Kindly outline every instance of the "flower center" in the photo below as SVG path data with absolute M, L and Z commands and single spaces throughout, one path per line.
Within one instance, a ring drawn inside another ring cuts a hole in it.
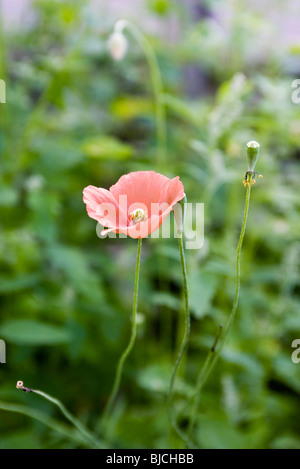
M 140 208 L 139 208 L 132 211 L 129 216 L 130 220 L 135 224 L 140 223 L 138 222 L 144 221 L 146 220 L 148 216 L 147 211 Z

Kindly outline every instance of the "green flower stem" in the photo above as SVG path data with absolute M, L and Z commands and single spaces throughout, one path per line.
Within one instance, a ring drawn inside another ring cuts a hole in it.
M 52 418 L 40 411 L 23 405 L 7 402 L 0 402 L 0 410 L 18 413 L 22 414 L 39 421 L 48 427 L 57 432 L 62 434 L 69 439 L 81 444 L 85 444 L 85 446 L 90 447 L 90 444 L 87 444 L 86 438 L 83 438 L 81 434 L 77 433 L 79 432 L 68 426 L 63 424 Z
M 123 353 L 118 363 L 114 382 L 112 390 L 107 404 L 104 410 L 102 421 L 105 422 L 110 414 L 113 407 L 116 396 L 119 390 L 124 364 L 133 347 L 135 340 L 136 336 L 137 324 L 136 318 L 137 312 L 138 290 L 139 282 L 140 262 L 142 241 L 141 237 L 138 241 L 137 258 L 136 265 L 135 282 L 133 303 L 132 324 L 131 334 L 129 342 L 127 347 Z
M 182 234 L 178 234 L 178 240 L 180 252 L 181 263 L 184 287 L 185 309 L 185 328 L 184 335 L 182 341 L 176 360 L 171 376 L 169 392 L 168 401 L 168 405 L 169 417 L 172 425 L 175 430 L 190 448 L 191 445 L 189 440 L 186 436 L 180 429 L 177 424 L 175 415 L 174 415 L 172 403 L 173 400 L 174 388 L 176 377 L 183 355 L 187 347 L 189 339 L 190 333 L 190 323 L 189 302 L 189 298 L 188 283 L 185 260 L 183 243 Z
M 222 330 L 222 326 L 220 326 L 214 342 L 214 344 L 208 353 L 205 361 L 199 375 L 196 388 L 197 390 L 195 394 L 190 398 L 188 403 L 185 409 L 194 401 L 194 405 L 191 414 L 191 416 L 188 427 L 187 432 L 190 438 L 195 422 L 198 408 L 200 399 L 200 394 L 203 387 L 206 382 L 214 364 L 214 360 L 216 355 L 216 347 L 219 341 L 221 334 Z
M 155 99 L 157 130 L 157 138 L 159 150 L 159 160 L 162 165 L 166 165 L 166 118 L 165 107 L 162 100 L 163 92 L 163 85 L 160 71 L 154 51 L 150 43 L 146 37 L 135 24 L 127 20 L 122 19 L 117 22 L 115 26 L 115 32 L 121 32 L 126 28 L 131 31 L 132 34 L 144 51 L 149 66 Z
M 61 412 L 77 429 L 86 439 L 88 441 L 96 448 L 101 448 L 100 444 L 84 425 L 75 417 L 69 412 L 62 402 L 40 390 L 32 390 L 32 392 L 42 397 L 50 402 L 54 405 L 58 407 Z
M 236 257 L 236 284 L 234 301 L 230 315 L 228 319 L 221 337 L 216 341 L 219 341 L 219 347 L 216 349 L 216 343 L 209 353 L 198 378 L 195 403 L 193 408 L 187 434 L 190 435 L 194 426 L 200 398 L 200 393 L 220 356 L 224 345 L 229 334 L 236 315 L 238 303 L 240 287 L 240 263 L 241 251 L 247 223 L 250 202 L 251 184 L 252 174 L 248 173 L 248 179 L 245 206 L 242 227 L 238 243 Z
M 72 423 L 77 430 L 81 433 L 87 443 L 88 442 L 92 446 L 96 448 L 103 448 L 103 445 L 101 445 L 83 424 L 75 417 L 69 412 L 62 402 L 55 398 L 49 395 L 42 391 L 28 388 L 22 386 L 18 388 L 24 391 L 33 393 L 39 395 L 59 408 L 59 409 L 66 419 Z M 59 428 L 58 431 L 62 431 Z M 30 415 L 30 413 L 27 414 Z
M 202 378 L 205 374 L 210 365 L 211 362 L 214 356 L 216 348 L 220 338 L 222 331 L 223 327 L 224 326 L 220 325 L 212 347 L 210 349 L 203 366 L 199 376 L 198 381 L 202 382 L 203 384 L 203 380 Z M 181 412 L 181 416 L 185 415 L 188 409 L 199 395 L 200 389 L 199 392 L 194 393 L 189 399 L 187 403 Z

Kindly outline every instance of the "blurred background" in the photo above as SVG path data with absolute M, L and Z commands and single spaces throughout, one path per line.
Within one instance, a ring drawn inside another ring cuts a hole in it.
M 176 383 L 175 409 L 180 410 L 195 388 L 196 378 L 220 323 L 224 323 L 232 305 L 235 283 L 235 253 L 243 214 L 245 190 L 242 183 L 247 166 L 245 148 L 248 140 L 257 140 L 262 147 L 256 170 L 264 176 L 253 187 L 247 231 L 242 254 L 241 289 L 237 318 L 222 357 L 202 393 L 194 436 L 199 448 L 300 448 L 300 365 L 292 362 L 292 341 L 300 337 L 300 248 L 299 189 L 300 167 L 300 105 L 292 101 L 292 81 L 300 77 L 300 5 L 298 1 L 182 0 L 93 0 L 87 1 L 51 0 L 1 0 L 0 77 L 6 81 L 6 104 L 0 104 L 0 338 L 6 341 L 6 364 L 0 364 L 0 402 L 26 405 L 61 420 L 57 410 L 37 396 L 22 393 L 15 388 L 16 380 L 60 398 L 74 414 L 96 432 L 112 385 L 117 361 L 129 340 L 137 240 L 129 239 L 98 239 L 95 222 L 87 216 L 81 190 L 88 184 L 108 188 L 123 174 L 138 170 L 155 170 L 171 177 L 180 176 L 189 202 L 205 203 L 205 241 L 202 249 L 186 251 L 191 300 L 192 330 L 189 350 Z M 125 367 L 119 397 L 112 417 L 111 444 L 113 448 L 183 448 L 183 443 L 170 428 L 166 404 L 170 375 L 184 327 L 181 269 L 176 239 L 146 239 L 143 244 L 140 287 L 138 338 Z M 156 138 L 155 106 L 148 65 L 142 48 L 127 31 L 128 53 L 121 62 L 114 62 L 106 47 L 115 22 L 121 18 L 132 20 L 147 36 L 157 56 L 164 85 L 163 101 L 167 115 L 167 163 L 160 162 Z M 0 448 L 73 448 L 77 444 L 29 417 L 0 410 Z

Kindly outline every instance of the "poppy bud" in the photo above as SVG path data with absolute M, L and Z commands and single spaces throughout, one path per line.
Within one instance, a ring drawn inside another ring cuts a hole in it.
M 123 33 L 119 32 L 114 32 L 110 37 L 107 44 L 108 46 L 109 51 L 114 60 L 118 61 L 122 60 L 125 55 L 127 51 L 128 45 L 127 40 Z
M 182 234 L 184 230 L 184 225 L 186 209 L 186 204 L 187 200 L 186 195 L 181 201 L 177 202 L 175 206 L 173 208 L 175 222 L 177 227 L 177 231 L 178 235 Z

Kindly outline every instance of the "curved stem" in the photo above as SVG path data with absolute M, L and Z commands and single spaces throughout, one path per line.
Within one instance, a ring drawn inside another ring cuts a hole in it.
M 85 440 L 91 445 L 96 448 L 103 448 L 103 445 L 101 445 L 83 424 L 75 417 L 71 414 L 61 401 L 42 391 L 24 387 L 22 382 L 19 382 L 22 384 L 16 387 L 26 392 L 31 392 L 35 394 L 39 395 L 53 404 L 58 407 L 61 412 L 65 417 L 65 418 L 71 422 L 74 426 L 83 436 Z
M 123 353 L 118 363 L 114 382 L 112 390 L 107 404 L 104 410 L 102 421 L 105 422 L 109 415 L 113 407 L 115 400 L 117 394 L 119 390 L 124 364 L 133 347 L 135 341 L 136 335 L 137 324 L 136 319 L 137 312 L 138 290 L 139 281 L 140 263 L 142 241 L 141 237 L 138 241 L 137 258 L 136 265 L 135 282 L 133 303 L 132 324 L 131 334 L 129 342 L 127 347 Z
M 214 344 L 213 345 L 210 349 L 203 366 L 199 377 L 198 381 L 202 381 L 202 378 L 206 372 L 210 365 L 212 359 L 214 355 L 216 347 L 219 341 L 222 331 L 223 326 L 221 325 L 220 325 L 216 336 L 214 340 Z M 187 410 L 198 396 L 200 391 L 199 392 L 195 392 L 189 399 L 185 406 L 182 410 L 180 414 L 181 415 L 183 416 L 187 411 Z
M 171 376 L 169 392 L 168 403 L 168 407 L 169 417 L 172 425 L 175 430 L 178 434 L 185 442 L 190 448 L 191 443 L 184 433 L 179 428 L 176 421 L 176 417 L 173 412 L 172 404 L 174 391 L 174 386 L 176 378 L 177 373 L 184 353 L 188 344 L 190 333 L 190 323 L 189 302 L 189 298 L 188 283 L 185 260 L 183 243 L 182 234 L 178 234 L 178 240 L 180 252 L 181 263 L 184 287 L 185 305 L 185 328 L 184 335 L 176 360 Z
M 97 448 L 101 448 L 100 444 L 84 425 L 75 417 L 69 412 L 62 402 L 55 398 L 49 395 L 42 391 L 38 390 L 33 390 L 34 393 L 39 395 L 53 404 L 58 407 L 61 412 L 78 430 L 93 446 Z
M 77 431 L 55 420 L 42 412 L 32 408 L 18 404 L 14 403 L 4 402 L 0 402 L 0 410 L 18 413 L 25 415 L 41 422 L 46 426 L 55 431 L 62 434 L 69 439 L 76 441 L 78 443 L 84 444 L 89 447 L 87 444 L 86 438 L 82 438 L 82 435 L 79 435 Z
M 200 397 L 200 393 L 203 387 L 217 362 L 230 331 L 235 318 L 238 304 L 240 285 L 240 263 L 241 251 L 247 223 L 250 202 L 251 184 L 252 174 L 248 174 L 247 188 L 244 213 L 243 221 L 236 254 L 236 283 L 234 300 L 231 312 L 224 329 L 219 346 L 216 350 L 210 351 L 199 375 L 196 391 L 196 397 L 188 429 L 188 434 L 190 435 L 194 426 L 198 409 Z
M 117 22 L 115 26 L 115 32 L 121 32 L 126 28 L 130 30 L 137 41 L 144 51 L 150 70 L 155 100 L 157 129 L 157 138 L 159 150 L 159 156 L 158 160 L 164 165 L 166 162 L 166 118 L 165 107 L 162 101 L 163 89 L 162 78 L 155 54 L 150 43 L 146 37 L 135 24 L 127 20 L 122 19 Z

